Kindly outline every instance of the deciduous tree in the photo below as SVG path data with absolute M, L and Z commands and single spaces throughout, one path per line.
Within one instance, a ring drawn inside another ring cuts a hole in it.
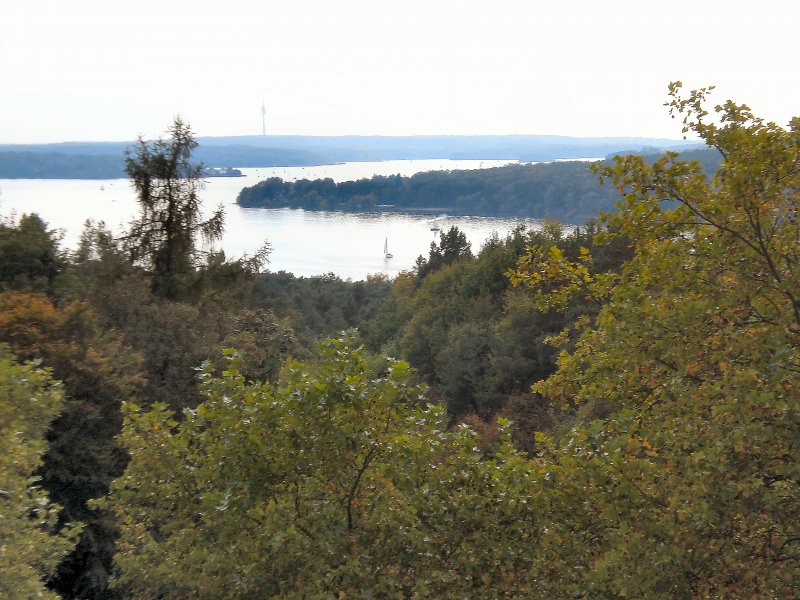
M 534 388 L 559 405 L 571 405 L 578 411 L 579 423 L 547 454 L 550 515 L 539 558 L 552 576 L 543 580 L 552 594 L 598 597 L 676 598 L 707 597 L 794 597 L 800 589 L 800 397 L 796 383 L 800 362 L 800 230 L 797 215 L 800 187 L 800 119 L 793 119 L 788 130 L 755 117 L 747 107 L 728 102 L 707 111 L 707 89 L 681 96 L 679 83 L 671 86 L 670 111 L 724 157 L 713 181 L 694 163 L 684 163 L 671 152 L 652 165 L 634 156 L 618 158 L 615 166 L 599 168 L 601 176 L 613 182 L 623 195 L 619 211 L 606 220 L 634 246 L 634 255 L 616 275 L 596 275 L 556 254 L 521 265 L 518 275 L 558 305 L 571 294 L 590 295 L 604 304 L 592 326 L 584 325 L 573 351 L 562 353 L 558 373 Z
M 20 359 L 39 360 L 63 382 L 64 399 L 61 410 L 47 433 L 48 446 L 37 474 L 50 497 L 61 505 L 59 522 L 82 522 L 86 525 L 73 552 L 67 556 L 49 582 L 51 588 L 68 596 L 88 599 L 103 598 L 106 593 L 116 530 L 108 512 L 89 509 L 88 500 L 104 496 L 111 481 L 121 474 L 127 461 L 127 456 L 114 439 L 121 426 L 120 402 L 132 397 L 143 383 L 138 371 L 140 359 L 111 332 L 101 333 L 91 309 L 84 302 L 73 302 L 58 308 L 48 299 L 40 295 L 7 292 L 0 295 L 0 342 L 7 344 Z
M 120 519 L 122 538 L 118 548 L 119 590 L 138 598 L 434 597 L 438 598 L 515 597 L 530 589 L 526 567 L 535 551 L 535 505 L 521 496 L 533 464 L 514 451 L 506 429 L 494 459 L 486 461 L 469 429 L 448 430 L 443 409 L 422 404 L 421 389 L 412 383 L 408 365 L 392 361 L 384 378 L 372 379 L 351 337 L 325 342 L 319 366 L 291 365 L 281 386 L 245 382 L 233 363 L 220 379 L 203 374 L 205 401 L 178 424 L 162 405 L 146 413 L 131 406 L 121 439 L 133 456 L 125 475 L 115 482 L 109 503 Z
M 53 575 L 60 561 L 72 548 L 79 528 L 74 526 L 57 530 L 59 507 L 51 502 L 45 492 L 38 486 L 35 474 L 41 463 L 41 457 L 46 449 L 45 435 L 52 421 L 61 409 L 63 401 L 63 392 L 60 385 L 52 380 L 48 372 L 31 364 L 20 365 L 5 345 L 0 345 L 0 594 L 7 598 L 58 598 L 55 594 L 45 588 L 45 581 Z

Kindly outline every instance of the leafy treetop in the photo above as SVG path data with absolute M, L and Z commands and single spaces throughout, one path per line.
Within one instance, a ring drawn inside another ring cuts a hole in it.
M 176 298 L 180 289 L 180 279 L 198 265 L 198 236 L 209 242 L 220 238 L 223 230 L 224 215 L 221 205 L 204 221 L 199 193 L 205 187 L 202 178 L 203 165 L 191 163 L 191 155 L 198 145 L 189 126 L 177 116 L 169 130 L 169 138 L 148 142 L 140 137 L 135 147 L 126 151 L 126 172 L 131 179 L 138 196 L 141 214 L 130 226 L 125 238 L 125 245 L 132 260 L 152 268 L 152 283 L 154 292 L 163 297 Z
M 697 163 L 684 163 L 670 152 L 652 165 L 635 156 L 617 157 L 615 165 L 598 167 L 600 176 L 616 185 L 622 195 L 619 212 L 605 217 L 610 229 L 628 237 L 635 253 L 617 274 L 593 275 L 555 253 L 520 265 L 516 281 L 533 288 L 542 303 L 560 304 L 569 295 L 590 295 L 604 304 L 592 326 L 584 323 L 573 351 L 563 350 L 557 374 L 533 387 L 556 404 L 576 407 L 580 421 L 549 454 L 553 480 L 551 528 L 543 546 L 559 576 L 551 582 L 557 590 L 590 590 L 595 597 L 790 597 L 800 586 L 800 445 L 800 397 L 796 383 L 800 362 L 800 233 L 797 210 L 800 183 L 800 120 L 793 118 L 788 130 L 755 117 L 747 107 L 728 102 L 707 111 L 707 89 L 682 96 L 680 82 L 670 85 L 670 112 L 724 156 L 714 180 L 708 180 Z

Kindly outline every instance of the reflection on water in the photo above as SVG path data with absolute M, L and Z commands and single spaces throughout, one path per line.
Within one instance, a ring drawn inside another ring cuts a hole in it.
M 342 278 L 361 279 L 372 273 L 383 273 L 392 276 L 413 266 L 418 255 L 427 255 L 431 242 L 439 240 L 431 229 L 433 217 L 383 213 L 358 213 L 318 212 L 287 209 L 242 209 L 234 203 L 240 188 L 252 185 L 261 179 L 276 176 L 288 179 L 329 177 L 342 181 L 380 174 L 410 175 L 423 170 L 490 167 L 505 164 L 509 161 L 426 161 L 393 161 L 302 167 L 242 169 L 247 178 L 211 178 L 202 196 L 206 208 L 210 210 L 221 204 L 226 212 L 226 231 L 220 245 L 230 257 L 253 252 L 266 240 L 272 247 L 269 269 L 273 271 L 283 270 L 304 276 L 334 273 Z M 101 181 L 79 180 L 0 180 L 0 215 L 6 217 L 17 214 L 36 212 L 54 228 L 64 230 L 64 246 L 75 248 L 85 219 L 102 220 L 117 234 L 137 212 L 135 195 L 127 179 Z M 480 217 L 453 217 L 442 215 L 437 219 L 443 231 L 455 225 L 465 232 L 475 252 L 494 231 L 503 236 L 521 221 Z M 384 258 L 384 244 L 387 240 L 392 259 Z M 536 221 L 524 220 L 526 226 L 535 227 Z
M 273 249 L 270 265 L 270 270 L 287 270 L 299 275 L 311 275 L 332 272 L 344 278 L 363 279 L 370 273 L 384 273 L 392 277 L 403 270 L 412 268 L 418 255 L 427 255 L 431 243 L 439 239 L 431 230 L 432 218 L 391 213 L 357 214 L 280 209 L 237 209 L 229 215 L 238 221 L 235 229 L 243 233 L 242 239 L 255 240 L 260 235 L 269 241 Z M 475 251 L 494 232 L 504 236 L 519 222 L 511 220 L 476 217 L 442 217 L 438 219 L 443 230 L 455 225 L 465 232 Z M 238 254 L 250 250 L 239 245 L 239 240 L 226 236 L 222 246 Z M 383 251 L 385 242 L 393 258 L 384 258 Z M 526 221 L 527 226 L 535 226 L 535 221 Z

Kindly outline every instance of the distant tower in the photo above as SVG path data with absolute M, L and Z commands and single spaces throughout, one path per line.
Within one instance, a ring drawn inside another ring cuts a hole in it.
M 262 119 L 262 135 L 264 136 L 266 135 L 265 118 L 266 110 L 263 99 L 262 100 L 262 105 L 261 109 Z

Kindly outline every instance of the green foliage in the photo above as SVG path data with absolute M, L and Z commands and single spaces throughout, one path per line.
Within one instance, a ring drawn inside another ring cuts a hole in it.
M 722 160 L 722 156 L 717 148 L 705 146 L 696 146 L 698 147 L 677 151 L 677 157 L 684 162 L 697 162 L 705 173 L 710 177 L 714 175 L 720 167 Z M 664 151 L 657 148 L 643 148 L 639 151 L 620 151 L 612 153 L 606 157 L 605 164 L 611 165 L 617 156 L 622 157 L 633 155 L 637 155 L 642 156 L 647 163 L 652 165 L 664 156 Z
M 149 288 L 149 282 L 142 278 L 132 277 L 120 282 L 111 289 L 112 300 L 102 308 L 108 322 L 119 330 L 125 341 L 143 357 L 143 370 L 146 380 L 143 396 L 147 403 L 166 403 L 176 410 L 195 406 L 200 400 L 195 368 L 204 361 L 217 354 L 225 339 L 239 341 L 247 352 L 247 375 L 268 378 L 276 372 L 273 362 L 283 360 L 286 349 L 284 341 L 285 332 L 268 312 L 255 311 L 248 316 L 231 307 L 219 308 L 215 303 L 208 307 L 184 302 L 168 301 L 153 295 Z M 258 362 L 269 369 L 269 373 L 251 371 Z
M 555 221 L 546 221 L 539 230 L 516 229 L 503 240 L 496 236 L 489 239 L 474 258 L 459 242 L 461 233 L 454 229 L 442 236 L 444 249 L 433 247 L 429 260 L 420 259 L 417 275 L 407 274 L 397 278 L 389 299 L 371 320 L 360 326 L 370 349 L 406 358 L 420 372 L 431 387 L 431 398 L 444 403 L 453 419 L 458 421 L 471 412 L 488 421 L 503 413 L 514 421 L 514 434 L 521 446 L 529 450 L 533 448 L 532 432 L 551 426 L 553 416 L 538 397 L 530 397 L 529 390 L 533 382 L 547 377 L 555 368 L 556 353 L 546 339 L 583 315 L 596 313 L 598 305 L 579 296 L 570 300 L 567 314 L 558 314 L 546 307 L 542 313 L 529 296 L 510 286 L 509 272 L 520 260 L 531 246 L 543 248 L 555 245 L 565 266 L 569 258 L 580 256 L 581 248 L 590 246 L 595 252 L 594 260 L 586 266 L 592 275 L 616 268 L 630 253 L 623 235 L 611 242 L 595 248 L 592 238 L 601 230 L 594 222 L 568 232 Z M 444 264 L 444 256 L 450 256 L 451 264 Z
M 530 466 L 511 447 L 507 434 L 495 459 L 485 462 L 469 429 L 447 432 L 443 410 L 422 404 L 422 390 L 412 384 L 407 364 L 392 361 L 384 378 L 370 379 L 354 341 L 346 337 L 322 345 L 320 365 L 312 370 L 301 364 L 291 365 L 281 386 L 244 382 L 234 360 L 219 380 L 203 372 L 205 401 L 178 424 L 163 405 L 146 412 L 129 408 L 122 438 L 133 458 L 124 476 L 116 482 L 109 503 L 120 519 L 122 534 L 117 560 L 120 570 L 118 589 L 137 598 L 176 597 L 218 598 L 275 597 L 397 597 L 414 596 L 454 598 L 488 593 L 511 597 L 521 589 L 520 573 L 533 552 L 533 506 L 516 496 Z
M 433 366 L 441 381 L 440 390 L 446 401 L 447 409 L 450 414 L 459 416 L 471 412 L 483 416 L 491 416 L 498 407 L 492 405 L 491 400 L 487 403 L 482 383 L 486 380 L 490 367 L 491 334 L 488 329 L 470 321 L 449 327 L 444 337 L 443 344 L 436 356 Z
M 389 279 L 381 275 L 370 276 L 364 281 L 345 281 L 332 274 L 313 277 L 298 277 L 282 271 L 258 274 L 254 279 L 249 303 L 254 306 L 269 310 L 286 320 L 294 333 L 295 343 L 291 351 L 296 357 L 312 353 L 318 342 L 342 330 L 359 327 L 373 318 L 389 295 L 393 284 Z M 239 349 L 244 349 L 237 345 L 232 344 Z
M 0 150 L 0 178 L 5 179 L 110 179 L 123 177 L 124 173 L 122 157 L 118 154 L 100 155 L 78 154 L 65 154 L 57 152 L 6 151 Z
M 490 169 L 426 172 L 409 177 L 393 176 L 375 176 L 369 179 L 336 183 L 331 179 L 285 182 L 278 178 L 270 178 L 242 190 L 236 200 L 241 206 L 273 208 L 284 207 L 324 210 L 358 211 L 371 210 L 433 211 L 474 215 L 555 218 L 571 223 L 578 223 L 594 217 L 601 211 L 614 209 L 614 192 L 599 187 L 585 162 L 557 162 L 545 164 L 520 164 Z
M 62 382 L 66 396 L 61 413 L 53 422 L 47 437 L 49 445 L 37 474 L 41 477 L 41 485 L 62 508 L 59 514 L 60 522 L 82 522 L 86 525 L 74 550 L 63 561 L 49 583 L 52 590 L 85 598 L 99 598 L 103 595 L 110 570 L 115 530 L 108 513 L 88 509 L 88 500 L 106 495 L 111 481 L 123 472 L 127 457 L 113 439 L 121 427 L 120 401 L 132 398 L 141 387 L 140 358 L 123 345 L 118 337 L 108 333 L 100 333 L 94 314 L 84 302 L 73 302 L 58 308 L 45 297 L 15 292 L 0 293 L 0 341 L 8 344 L 16 355 L 25 360 L 40 359 Z
M 282 362 L 291 350 L 294 337 L 289 326 L 254 299 L 254 287 L 260 276 L 257 271 L 266 259 L 269 248 L 267 244 L 253 256 L 228 261 L 222 252 L 208 254 L 205 263 L 181 276 L 181 301 L 166 299 L 152 291 L 152 282 L 140 268 L 130 264 L 120 245 L 101 224 L 88 223 L 73 262 L 81 293 L 92 305 L 105 325 L 119 331 L 127 344 L 144 358 L 143 370 L 146 380 L 143 396 L 150 402 L 165 402 L 177 410 L 196 405 L 200 400 L 195 370 L 196 366 L 216 355 L 221 348 L 233 345 L 241 349 L 245 356 L 242 370 L 248 377 L 274 380 Z
M 198 193 L 203 187 L 202 164 L 191 164 L 191 156 L 197 145 L 191 129 L 177 117 L 169 130 L 170 140 L 159 139 L 149 143 L 140 138 L 134 150 L 125 151 L 126 172 L 131 179 L 138 196 L 141 214 L 129 227 L 125 237 L 125 247 L 132 261 L 142 264 L 152 270 L 152 291 L 165 298 L 176 298 L 181 290 L 182 279 L 199 264 L 197 244 L 199 235 L 208 243 L 220 238 L 223 230 L 224 214 L 220 206 L 207 221 L 201 219 L 201 203 Z
M 227 345 L 236 345 L 246 353 L 240 369 L 247 377 L 275 380 L 291 344 L 292 334 L 269 311 L 242 307 L 249 299 L 255 273 L 266 258 L 266 247 L 255 256 L 228 262 L 221 254 L 210 254 L 205 263 L 179 274 L 181 293 L 189 302 L 171 302 L 152 293 L 152 279 L 132 262 L 104 225 L 87 224 L 77 253 L 61 256 L 57 239 L 36 215 L 3 225 L 0 234 L 0 273 L 4 274 L 3 288 L 44 291 L 59 299 L 59 304 L 43 296 L 17 292 L 0 294 L 0 341 L 6 341 L 20 358 L 42 360 L 63 382 L 67 396 L 63 411 L 48 434 L 49 447 L 39 472 L 42 486 L 61 507 L 58 523 L 81 521 L 86 523 L 75 548 L 62 560 L 47 587 L 68 598 L 95 599 L 106 598 L 117 527 L 110 512 L 89 507 L 90 500 L 106 495 L 110 481 L 122 473 L 128 457 L 113 440 L 121 425 L 120 403 L 138 396 L 146 402 L 167 401 L 180 408 L 200 402 L 195 367 Z
M 272 247 L 265 241 L 260 248 L 252 255 L 245 255 L 239 258 L 231 260 L 226 257 L 224 251 L 211 252 L 207 253 L 204 263 L 199 265 L 185 294 L 189 300 L 195 303 L 239 306 L 246 302 L 251 294 L 256 276 L 267 262 Z
M 86 219 L 77 251 L 71 256 L 71 261 L 76 270 L 85 299 L 91 299 L 101 303 L 108 300 L 107 298 L 94 298 L 94 295 L 108 289 L 117 281 L 135 272 L 123 250 L 103 221 L 96 223 L 90 219 Z
M 0 345 L 0 592 L 4 597 L 18 599 L 57 598 L 56 594 L 46 590 L 44 583 L 55 571 L 60 561 L 74 546 L 74 540 L 81 528 L 73 526 L 57 528 L 59 506 L 51 503 L 47 495 L 39 486 L 35 474 L 41 463 L 41 457 L 46 448 L 45 435 L 52 421 L 61 409 L 63 401 L 61 385 L 51 380 L 49 372 L 31 364 L 20 365 L 5 345 Z
M 428 275 L 414 296 L 410 305 L 409 319 L 404 325 L 399 342 L 401 352 L 422 374 L 432 381 L 435 373 L 436 357 L 445 345 L 448 329 L 464 320 L 468 304 L 475 300 L 474 296 L 462 293 L 462 287 L 468 266 L 465 262 L 458 262 Z
M 63 381 L 66 400 L 45 371 L 17 364 L 4 345 L 0 350 L 0 588 L 9 597 L 52 597 L 49 589 L 73 598 L 263 598 L 409 597 L 453 598 L 789 598 L 800 590 L 800 401 L 796 381 L 800 365 L 800 237 L 797 216 L 800 163 L 800 119 L 784 129 L 731 102 L 707 111 L 705 89 L 682 97 L 675 83 L 669 109 L 724 158 L 715 176 L 671 153 L 661 157 L 626 156 L 594 169 L 623 195 L 617 213 L 569 232 L 554 222 L 489 240 L 475 257 L 458 229 L 446 232 L 413 274 L 352 284 L 332 277 L 297 279 L 284 273 L 256 274 L 267 255 L 231 262 L 218 253 L 197 261 L 193 235 L 176 240 L 177 263 L 156 252 L 141 261 L 151 269 L 175 267 L 157 286 L 101 226 L 87 228 L 80 250 L 67 260 L 59 255 L 57 239 L 36 216 L 0 226 L 0 271 L 4 288 L 36 289 L 61 298 L 7 291 L 0 295 L 0 337 L 21 360 L 38 359 Z M 350 334 L 325 342 L 307 363 L 282 364 L 322 333 L 360 323 L 370 351 L 405 356 L 431 386 L 426 393 L 408 363 L 367 354 Z M 338 187 L 298 182 L 304 198 L 323 206 Z M 193 368 L 223 347 L 232 347 L 224 371 Z M 142 144 L 153 173 L 170 143 Z M 377 191 L 344 186 L 357 204 L 380 201 Z M 142 409 L 128 403 L 119 443 L 120 403 L 143 388 Z M 178 121 L 183 147 L 174 160 L 186 166 L 193 141 Z M 116 590 L 105 588 L 118 526 Z M 78 547 L 69 554 L 77 532 L 64 522 L 86 522 Z M 53 285 L 67 271 L 79 285 Z M 437 177 L 422 178 L 428 192 L 435 194 Z
M 577 294 L 584 292 L 594 280 L 587 265 L 590 260 L 589 250 L 581 247 L 579 262 L 573 262 L 566 258 L 562 250 L 555 245 L 546 250 L 540 246 L 532 246 L 525 256 L 521 257 L 518 267 L 511 275 L 511 283 L 518 286 L 523 284 L 529 287 L 543 289 L 546 293 L 537 294 L 537 308 L 544 313 L 552 309 L 564 311 Z
M 471 249 L 471 245 L 468 241 L 465 234 L 456 227 L 452 226 L 447 232 L 441 234 L 438 246 L 435 242 L 431 243 L 429 255 L 427 260 L 421 256 L 416 260 L 415 270 L 420 281 L 430 273 L 439 269 L 444 266 L 452 264 L 461 259 L 466 259 L 472 256 Z
M 11 221 L 0 221 L 0 289 L 33 289 L 43 292 L 51 292 L 58 277 L 64 270 L 66 265 L 58 247 L 59 240 L 54 232 L 47 229 L 46 223 L 36 214 L 27 215 L 23 214 L 18 223 Z
M 552 527 L 542 539 L 543 558 L 551 561 L 555 577 L 546 582 L 553 594 L 586 594 L 593 597 L 792 597 L 800 587 L 800 456 L 796 439 L 800 426 L 800 402 L 796 382 L 800 359 L 800 234 L 796 212 L 800 175 L 800 121 L 794 119 L 787 130 L 754 117 L 747 107 L 728 102 L 715 108 L 717 124 L 705 108 L 707 89 L 680 95 L 680 84 L 673 84 L 669 106 L 673 114 L 725 158 L 712 182 L 697 164 L 682 162 L 672 153 L 651 165 L 640 157 L 617 158 L 615 166 L 598 169 L 624 193 L 620 212 L 607 218 L 610 225 L 630 240 L 636 252 L 614 279 L 599 277 L 585 283 L 588 293 L 606 300 L 593 326 L 583 329 L 573 351 L 562 353 L 557 374 L 534 388 L 556 403 L 576 406 L 581 419 L 550 452 Z M 556 297 L 564 290 L 559 277 L 555 284 Z M 547 287 L 539 287 L 542 301 L 550 294 Z

